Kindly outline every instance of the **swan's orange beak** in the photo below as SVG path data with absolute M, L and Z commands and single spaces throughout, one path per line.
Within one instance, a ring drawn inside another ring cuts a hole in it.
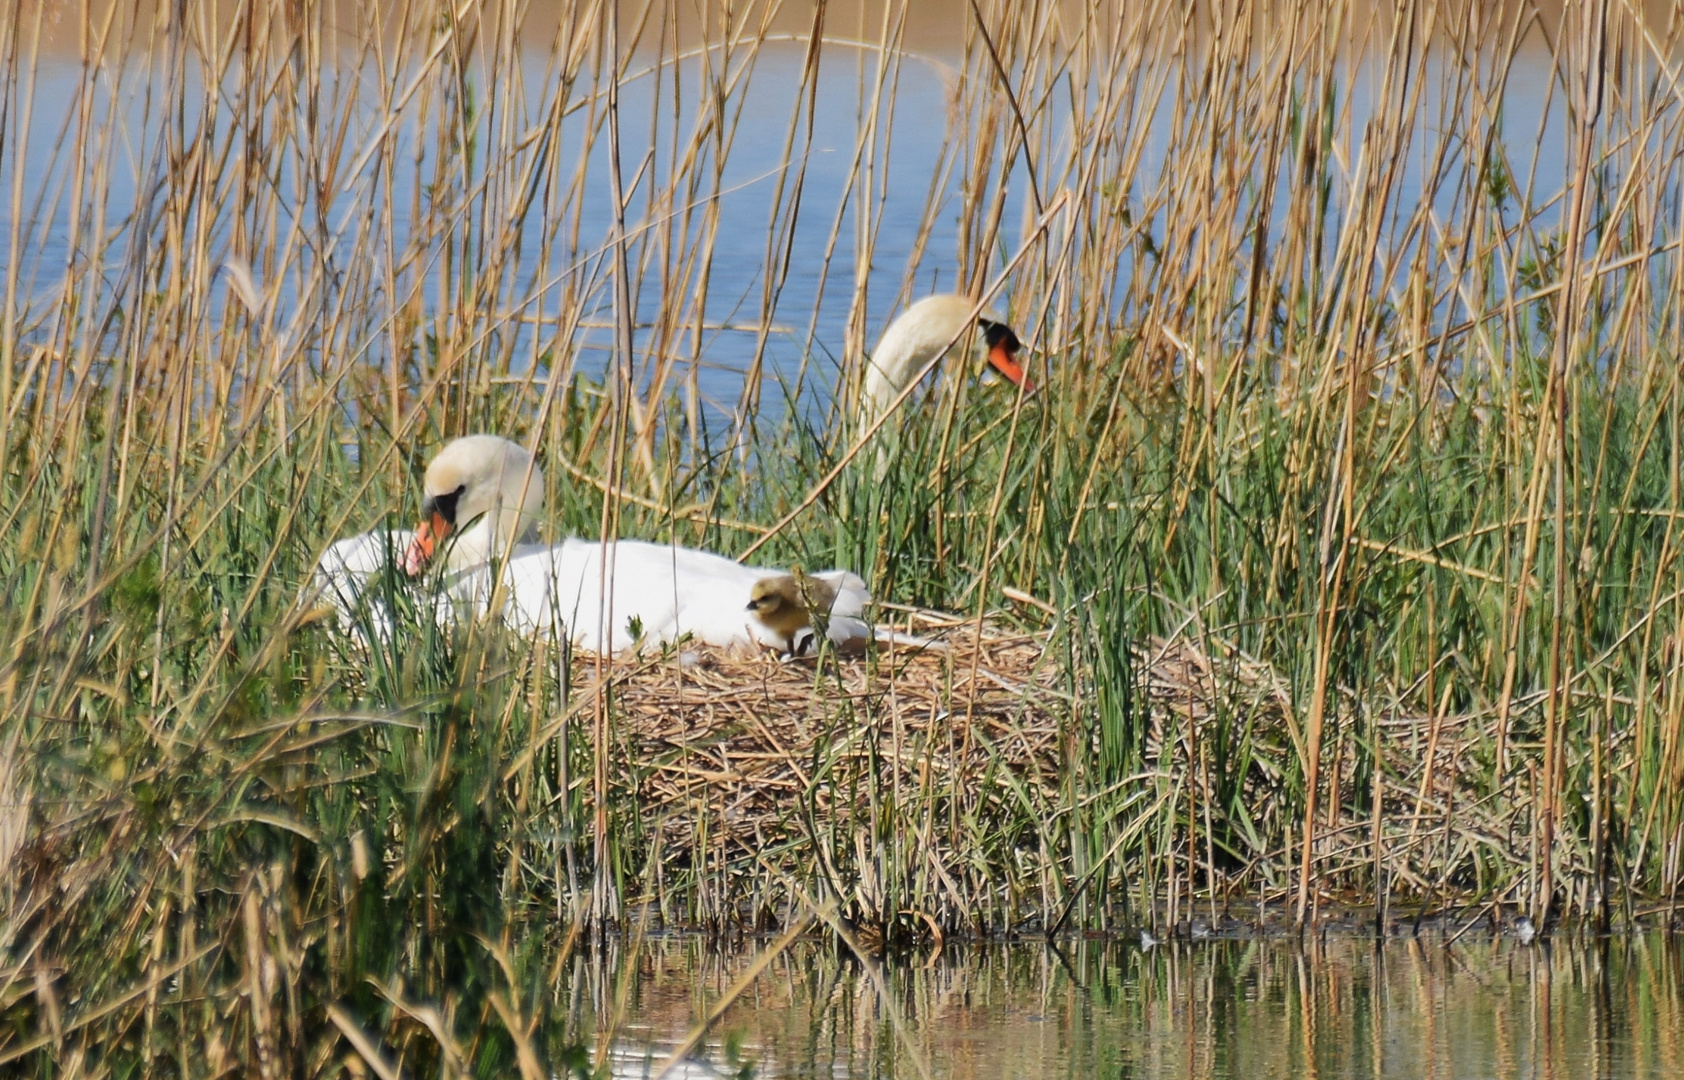
M 988 349 L 988 360 L 991 366 L 1025 393 L 1032 393 L 1035 388 L 1017 359 L 1021 344 L 1015 332 L 1006 323 L 980 318 L 977 325 L 982 329 Z
M 1016 361 L 1015 350 L 1008 349 L 1005 341 L 994 345 L 989 351 L 988 360 L 992 367 L 1015 385 L 1021 387 L 1026 394 L 1034 392 L 1035 386 L 1028 378 L 1024 368 Z
M 411 578 L 420 575 L 431 562 L 439 545 L 449 536 L 453 527 L 443 514 L 435 509 L 429 517 L 421 522 L 415 531 L 414 537 L 404 556 L 404 570 Z
M 415 531 L 413 539 L 405 554 L 404 570 L 411 577 L 418 576 L 427 568 L 439 548 L 454 530 L 459 499 L 467 488 L 463 485 L 445 494 L 428 494 L 423 500 L 421 509 L 422 521 Z

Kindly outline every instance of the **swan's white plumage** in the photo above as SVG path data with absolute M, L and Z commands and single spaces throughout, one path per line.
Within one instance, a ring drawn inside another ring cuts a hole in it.
M 723 647 L 759 645 L 788 649 L 792 643 L 756 621 L 746 608 L 754 582 L 784 570 L 745 566 L 712 552 L 630 539 L 610 542 L 571 538 L 554 545 L 512 542 L 536 519 L 540 504 L 529 492 L 541 489 L 542 476 L 523 448 L 499 438 L 475 436 L 450 444 L 427 470 L 429 499 L 461 489 L 458 501 L 466 527 L 448 536 L 438 578 L 421 584 L 441 617 L 481 617 L 493 609 L 512 630 L 527 636 L 555 635 L 591 652 L 616 652 L 640 644 L 674 643 L 684 638 Z M 313 593 L 336 609 L 342 629 L 354 635 L 384 638 L 391 632 L 391 615 L 368 588 L 388 568 L 416 559 L 417 532 L 380 530 L 341 540 L 330 546 L 316 566 Z M 827 634 L 843 650 L 860 648 L 875 635 L 862 617 L 870 597 L 863 580 L 848 571 L 836 570 L 813 575 L 838 587 Z M 500 577 L 494 580 L 491 567 L 500 565 Z
M 594 652 L 623 650 L 637 644 L 676 642 L 687 635 L 693 640 L 723 647 L 757 644 L 787 648 L 789 643 L 751 618 L 746 603 L 755 581 L 782 571 L 746 566 L 707 551 L 632 540 L 609 543 L 571 538 L 551 547 L 522 547 L 507 562 L 503 577 L 508 595 L 500 614 L 512 629 L 527 635 L 550 634 L 563 627 L 573 645 Z M 861 616 L 870 597 L 861 578 L 842 570 L 818 575 L 838 585 L 837 615 Z M 491 567 L 484 565 L 457 576 L 449 586 L 457 599 L 468 599 L 477 613 L 492 599 Z

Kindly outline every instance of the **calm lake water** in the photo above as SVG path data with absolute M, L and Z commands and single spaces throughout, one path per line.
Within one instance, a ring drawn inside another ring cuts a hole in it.
M 1469 935 L 1447 949 L 1441 940 L 1250 940 L 1167 943 L 1145 952 L 1131 942 L 1077 941 L 1052 949 L 1039 944 L 959 949 L 884 967 L 887 1000 L 864 969 L 819 943 L 801 943 L 774 963 L 730 1009 L 699 1052 L 670 1076 L 734 1075 L 748 1065 L 758 1077 L 887 1077 L 920 1075 L 916 1055 L 936 1077 L 1181 1077 L 1213 1080 L 1276 1077 L 1473 1078 L 1675 1078 L 1684 1076 L 1684 957 L 1678 939 L 1656 934 L 1622 939 L 1521 944 L 1514 939 Z M 578 960 L 570 984 L 579 987 L 575 1039 L 612 1032 L 608 1053 L 617 1077 L 653 1076 L 673 1047 L 753 960 L 753 951 L 721 954 L 692 939 L 647 942 L 634 959 Z

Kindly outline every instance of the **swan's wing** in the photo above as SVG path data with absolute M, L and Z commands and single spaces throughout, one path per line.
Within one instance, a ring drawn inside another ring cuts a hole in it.
M 816 573 L 814 577 L 832 584 L 837 589 L 837 597 L 831 608 L 830 614 L 834 617 L 857 617 L 862 615 L 872 598 L 864 580 L 853 572 L 839 569 Z
M 656 640 L 673 642 L 688 634 L 695 640 L 720 647 L 739 647 L 757 644 L 784 646 L 782 636 L 766 628 L 747 612 L 753 584 L 770 572 L 743 565 L 719 555 L 695 549 L 622 541 L 621 549 L 636 549 L 642 579 L 662 591 L 660 596 L 648 595 L 642 601 L 649 610 L 669 610 L 672 617 Z M 622 550 L 620 558 L 624 559 L 629 552 Z M 648 593 L 650 584 L 640 591 Z
M 826 636 L 839 652 L 845 655 L 853 655 L 865 652 L 873 638 L 872 627 L 861 619 L 850 616 L 833 614 L 827 623 Z M 839 594 L 838 604 L 842 600 Z
M 623 550 L 636 550 L 644 557 L 657 560 L 671 567 L 676 576 L 687 582 L 710 582 L 734 584 L 747 580 L 750 584 L 767 573 L 763 569 L 749 567 L 714 552 L 666 544 L 622 539 L 619 544 Z
M 527 635 L 562 628 L 576 647 L 593 652 L 616 652 L 641 644 L 674 643 L 687 634 L 699 641 L 722 646 L 743 645 L 759 639 L 746 610 L 750 589 L 762 573 L 710 552 L 625 539 L 611 544 L 570 538 L 553 547 L 529 549 L 509 561 L 504 572 L 509 591 L 503 615 L 513 628 Z
M 376 530 L 339 540 L 330 545 L 316 564 L 312 582 L 319 588 L 345 584 L 361 585 L 371 575 L 392 564 L 394 552 L 400 560 L 414 536 L 409 530 Z
M 745 566 L 713 552 L 645 541 L 620 540 L 612 544 L 572 538 L 544 552 L 547 563 L 529 563 L 524 559 L 510 560 L 511 612 L 522 612 L 521 632 L 564 625 L 574 645 L 592 651 L 620 651 L 638 644 L 672 644 L 686 637 L 722 648 L 759 644 L 783 648 L 791 643 L 750 616 L 747 607 L 754 582 L 782 571 Z M 870 597 L 861 578 L 844 570 L 821 575 L 838 587 L 838 599 L 832 610 L 843 617 L 861 615 Z M 532 580 L 533 566 L 540 566 L 547 577 L 542 585 Z M 605 605 L 603 588 L 605 556 L 610 587 Z M 544 612 L 535 611 L 534 599 L 548 606 Z
M 385 603 L 367 592 L 370 579 L 399 560 L 414 536 L 408 530 L 376 530 L 337 541 L 330 545 L 317 562 L 301 600 L 301 606 L 324 604 L 331 606 L 341 633 L 365 646 L 370 644 L 369 637 L 386 642 L 392 635 L 393 617 Z
M 500 615 L 515 632 L 531 637 L 546 635 L 565 636 L 574 646 L 594 652 L 601 651 L 602 637 L 598 621 L 601 604 L 601 545 L 571 538 L 554 545 L 521 545 L 503 566 L 504 595 Z

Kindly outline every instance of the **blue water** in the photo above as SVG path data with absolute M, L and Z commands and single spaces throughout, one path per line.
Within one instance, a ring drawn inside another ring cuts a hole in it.
M 676 365 L 666 387 L 681 385 L 697 359 L 694 388 L 718 418 L 731 415 L 749 376 L 774 409 L 786 387 L 822 401 L 837 379 L 857 278 L 864 279 L 867 346 L 908 298 L 958 286 L 965 147 L 975 119 L 949 114 L 953 55 L 907 56 L 893 63 L 893 89 L 868 151 L 874 163 L 869 192 L 847 185 L 881 60 L 840 44 L 827 48 L 809 125 L 799 93 L 804 48 L 795 42 L 765 45 L 727 103 L 738 121 L 719 167 L 719 222 L 701 316 L 705 329 L 698 358 L 686 329 L 663 346 Z M 0 252 L 17 271 L 23 335 L 49 336 L 67 268 L 96 260 L 111 305 L 132 308 L 136 265 L 174 258 L 159 253 L 170 129 L 183 147 L 205 138 L 237 162 L 248 140 L 233 106 L 239 72 L 235 63 L 213 110 L 194 62 L 184 68 L 180 118 L 170 106 L 168 64 L 103 72 L 95 82 L 90 122 L 103 169 L 69 159 L 82 68 L 50 57 L 13 101 L 0 163 L 0 181 L 20 196 L 21 215 L 0 197 Z M 388 248 L 403 253 L 414 225 L 404 211 L 432 181 L 436 133 L 418 130 L 414 102 L 397 125 L 390 192 L 363 152 L 381 129 L 375 69 L 330 68 L 323 115 L 349 110 L 351 131 L 331 185 L 322 191 L 295 142 L 281 142 L 270 181 L 281 195 L 277 218 L 244 222 L 245 228 L 291 252 L 291 265 L 321 268 L 326 284 L 300 312 L 301 276 L 284 276 L 272 332 L 293 341 L 333 315 L 343 283 L 359 281 Z M 563 216 L 529 213 L 495 306 L 502 314 L 463 336 L 501 353 L 514 374 L 554 361 L 555 312 L 566 285 L 581 289 L 585 323 L 560 350 L 579 371 L 600 379 L 613 352 L 612 200 L 605 126 L 590 142 L 590 109 L 564 119 L 561 184 L 571 180 L 571 162 L 586 161 L 576 244 Z M 693 56 L 659 69 L 636 61 L 620 93 L 630 272 L 638 323 L 650 323 L 678 292 L 691 322 L 698 275 L 684 261 L 700 245 L 712 160 L 672 182 L 672 158 L 697 123 L 702 61 Z M 1531 203 L 1545 203 L 1560 191 L 1567 155 L 1562 96 L 1547 93 L 1554 72 L 1547 54 L 1537 51 L 1511 72 L 1498 123 L 1516 180 L 1532 177 Z M 1062 88 L 1047 101 L 1063 133 L 1031 174 L 1021 161 L 1004 179 L 1007 195 L 989 276 L 1017 249 L 1040 200 L 1055 198 L 1068 160 L 1087 149 L 1070 144 L 1070 93 L 1095 101 L 1101 87 Z M 550 92 L 551 55 L 534 44 L 523 51 L 517 85 L 473 85 L 480 146 L 512 108 L 515 131 L 532 129 Z M 1396 254 L 1441 240 L 1429 230 L 1405 241 L 1402 223 L 1421 201 L 1425 162 L 1440 137 L 1465 134 L 1442 110 L 1440 83 L 1430 77 L 1396 192 Z M 1146 151 L 1131 182 L 1119 189 L 1102 177 L 1091 199 L 1122 198 L 1134 203 L 1188 165 L 1170 139 L 1180 103 L 1173 83 L 1153 106 Z M 1384 68 L 1367 60 L 1355 81 L 1335 138 L 1355 159 L 1342 163 L 1350 180 L 1377 164 L 1356 154 Z M 311 343 L 311 347 L 384 368 L 392 348 L 386 321 L 376 317 L 347 340 Z M 1073 283 L 1087 298 L 1125 326 L 1142 317 L 1122 300 L 1141 268 L 1124 264 L 1103 282 Z M 84 194 L 83 214 L 101 214 L 109 244 L 72 250 L 72 185 L 79 170 L 110 185 Z M 439 311 L 442 254 L 433 244 L 398 287 L 421 296 L 425 330 Z M 236 251 L 237 223 L 225 212 L 201 223 L 211 264 Z M 996 304 L 1038 341 L 1030 321 L 1042 300 L 1009 284 Z M 654 335 L 642 328 L 635 334 L 634 380 L 647 384 L 662 364 Z M 394 236 L 359 232 L 371 209 L 379 220 L 387 198 L 397 209 Z M 1377 291 L 1399 293 L 1410 260 L 1400 257 L 1370 284 Z M 211 277 L 200 316 L 216 324 L 228 293 Z M 1283 173 L 1267 235 L 1279 242 L 1291 169 Z M 1441 228 L 1467 212 L 1436 192 L 1429 198 Z M 1512 224 L 1528 212 L 1521 194 L 1499 211 Z M 870 233 L 870 267 L 857 273 L 862 228 Z M 934 210 L 923 245 L 917 242 L 932 191 Z M 797 118 L 793 160 L 784 166 L 792 118 Z M 1153 236 L 1165 236 L 1164 220 L 1144 215 Z M 1560 212 L 1555 203 L 1538 220 L 1545 230 Z M 538 258 L 548 236 L 555 245 L 545 268 Z M 1335 191 L 1334 237 L 1344 196 Z M 1437 298 L 1447 317 L 1457 297 Z M 209 183 L 231 184 L 227 167 Z

